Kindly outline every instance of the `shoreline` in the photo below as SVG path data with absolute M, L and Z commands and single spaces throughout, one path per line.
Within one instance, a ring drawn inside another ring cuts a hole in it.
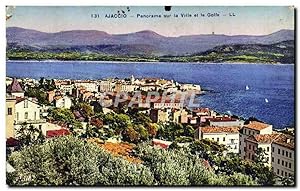
M 78 63 L 83 63 L 90 64 L 88 63 L 111 64 L 139 64 L 137 63 L 146 64 L 190 64 L 209 65 L 252 65 L 250 64 L 257 65 L 296 65 L 293 63 L 265 63 L 245 62 L 223 62 L 219 63 L 215 62 L 161 62 L 157 61 L 153 62 L 148 61 L 150 62 L 144 61 L 146 62 L 130 61 L 92 61 L 74 60 L 6 60 L 6 63 L 14 62 L 15 63 L 21 62 L 36 63 L 53 63 L 58 62 L 69 63 L 73 62 Z

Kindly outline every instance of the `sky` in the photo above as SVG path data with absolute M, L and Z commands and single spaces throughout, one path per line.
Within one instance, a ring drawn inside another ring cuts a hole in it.
M 152 30 L 159 34 L 166 36 L 176 36 L 202 34 L 247 35 L 264 35 L 272 33 L 282 29 L 294 29 L 294 9 L 290 7 L 274 7 L 276 6 L 255 7 L 172 7 L 171 11 L 165 11 L 163 6 L 151 7 L 145 7 L 129 6 L 129 12 L 126 6 L 104 7 L 97 7 L 79 6 L 75 7 L 23 6 L 18 6 L 10 12 L 13 16 L 6 22 L 6 27 L 19 27 L 47 32 L 55 32 L 71 30 L 95 30 L 104 31 L 111 34 L 121 34 L 135 32 L 145 30 Z M 105 15 L 116 14 L 122 10 L 126 13 L 126 18 L 105 18 Z M 142 18 L 137 15 L 161 15 L 161 18 Z M 181 14 L 191 14 L 192 17 L 182 17 Z M 97 13 L 98 18 L 91 18 L 96 15 Z M 165 19 L 164 15 L 171 15 Z M 179 16 L 175 18 L 174 14 Z

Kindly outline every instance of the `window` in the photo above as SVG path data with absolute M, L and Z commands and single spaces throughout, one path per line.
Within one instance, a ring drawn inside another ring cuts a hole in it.
M 291 163 L 289 163 L 289 168 L 291 168 Z
M 219 138 L 217 138 L 218 143 L 219 142 Z
M 283 166 L 284 166 L 284 162 L 283 159 L 281 163 L 282 165 Z
M 282 154 L 284 157 L 284 150 L 282 150 Z
M 247 130 L 245 128 L 244 130 L 244 134 L 247 134 Z
M 12 115 L 12 108 L 8 108 L 7 113 L 8 115 Z
M 25 112 L 24 119 L 28 119 L 28 112 Z
M 286 157 L 288 157 L 288 151 L 286 151 Z
M 272 147 L 272 152 L 274 152 L 274 147 Z
M 267 147 L 267 152 L 269 152 L 269 147 Z
M 223 137 L 223 141 L 225 141 L 225 137 Z
M 16 119 L 19 120 L 19 112 L 17 112 L 16 115 Z
M 290 151 L 289 156 L 289 158 L 292 158 L 292 153 Z
M 280 154 L 280 149 L 278 149 L 278 154 Z
M 214 140 L 214 138 L 211 139 Z
M 280 164 L 280 159 L 278 159 L 278 164 Z
M 34 112 L 34 120 L 36 120 L 36 112 Z
M 285 172 L 281 171 L 281 176 L 283 176 L 283 173 Z
M 274 162 L 274 157 L 272 157 L 272 162 Z
M 28 108 L 28 100 L 24 100 L 24 108 Z
M 239 145 L 241 145 L 241 141 L 239 141 Z
M 231 144 L 234 144 L 234 139 L 231 139 Z
M 251 150 L 251 144 L 249 144 L 249 150 Z
M 285 167 L 289 166 L 288 165 L 288 162 L 285 162 Z
M 280 172 L 278 168 L 277 171 L 278 176 Z
M 252 155 L 252 160 L 254 160 L 254 155 Z
M 287 172 L 285 172 L 285 176 L 287 176 Z

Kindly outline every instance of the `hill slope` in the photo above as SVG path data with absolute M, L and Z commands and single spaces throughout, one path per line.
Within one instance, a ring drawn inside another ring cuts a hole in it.
M 6 33 L 8 45 L 8 50 L 18 50 L 39 51 L 56 52 L 77 51 L 83 53 L 90 53 L 107 54 L 133 56 L 134 55 L 157 56 L 170 55 L 177 56 L 188 55 L 206 51 L 218 46 L 233 44 L 271 44 L 278 43 L 282 41 L 294 40 L 294 31 L 290 30 L 281 30 L 271 34 L 261 36 L 239 35 L 235 36 L 219 35 L 194 35 L 174 37 L 166 37 L 149 30 L 125 34 L 112 35 L 102 31 L 90 30 L 80 30 L 66 31 L 54 33 L 47 33 L 34 30 L 26 29 L 15 27 L 8 27 Z

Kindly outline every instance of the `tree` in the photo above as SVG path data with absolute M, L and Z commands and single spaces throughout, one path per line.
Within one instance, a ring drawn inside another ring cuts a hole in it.
M 100 103 L 96 101 L 92 101 L 90 104 L 92 107 L 93 105 L 93 110 L 95 114 L 98 113 L 102 113 L 103 111 L 103 109 Z
M 295 176 L 291 176 L 287 177 L 281 177 L 280 180 L 281 184 L 285 186 L 295 186 L 294 177 Z
M 124 141 L 130 142 L 133 143 L 137 143 L 139 142 L 141 137 L 139 133 L 132 127 L 127 127 L 122 133 L 122 137 Z
M 60 185 L 58 186 L 99 185 L 153 185 L 154 178 L 151 171 L 147 167 L 140 164 L 133 164 L 122 158 L 114 157 L 99 147 L 94 143 L 89 142 L 70 136 L 61 137 L 52 139 L 40 145 L 31 146 L 24 148 L 20 151 L 13 152 L 9 157 L 8 162 L 17 170 L 8 176 L 7 184 L 14 186 L 35 185 L 39 186 Z
M 44 90 L 37 87 L 28 87 L 25 92 L 25 95 L 29 97 L 35 97 L 38 101 L 41 104 L 48 105 L 50 104 L 47 99 L 47 95 L 45 91 Z
M 148 134 L 150 138 L 154 138 L 155 137 L 157 133 L 158 127 L 156 123 L 150 123 L 146 126 L 148 133 Z
M 27 126 L 29 125 L 25 123 L 21 125 L 21 126 L 17 131 L 17 137 L 20 142 L 21 146 L 28 146 L 34 144 L 39 144 L 44 142 L 45 140 L 45 138 L 43 134 L 42 133 L 41 129 L 39 129 L 31 125 Z
M 56 108 L 49 110 L 49 117 L 50 117 L 57 121 L 61 121 L 67 123 L 71 123 L 75 120 L 75 116 L 74 115 L 71 111 L 71 110 L 64 108 Z
M 173 122 L 169 122 L 171 123 L 159 124 L 157 135 L 158 139 L 159 138 L 171 141 L 177 140 L 175 139 L 182 136 L 190 137 L 194 138 L 194 131 L 193 127 L 189 125 L 185 126 L 181 125 L 183 124 Z

